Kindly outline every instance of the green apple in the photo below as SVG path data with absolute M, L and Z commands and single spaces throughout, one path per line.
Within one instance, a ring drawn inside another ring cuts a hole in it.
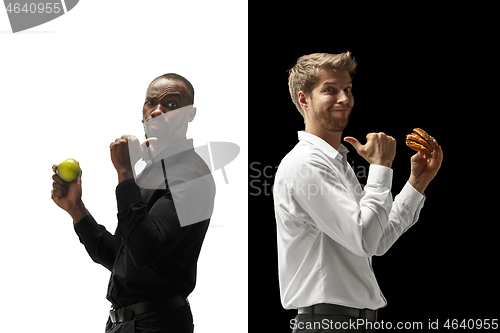
M 77 179 L 80 174 L 80 168 L 79 163 L 75 160 L 71 158 L 70 158 L 58 164 L 56 171 L 60 178 L 67 182 L 71 182 Z

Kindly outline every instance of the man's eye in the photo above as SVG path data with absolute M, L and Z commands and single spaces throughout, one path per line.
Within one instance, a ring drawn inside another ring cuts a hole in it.
M 343 90 L 346 92 L 352 92 L 352 87 L 348 87 Z
M 178 107 L 178 104 L 175 102 L 170 102 L 166 105 L 170 108 L 173 109 Z
M 329 87 L 325 89 L 325 92 L 333 92 L 333 88 Z
M 154 102 L 152 100 L 148 100 L 144 103 L 147 105 L 154 105 Z

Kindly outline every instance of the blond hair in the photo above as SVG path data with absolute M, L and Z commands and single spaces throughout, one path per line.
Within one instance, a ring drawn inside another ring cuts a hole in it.
M 288 82 L 290 94 L 293 102 L 303 117 L 304 117 L 303 111 L 298 98 L 298 93 L 302 91 L 307 94 L 311 93 L 318 80 L 318 74 L 321 69 L 329 69 L 335 72 L 347 70 L 352 78 L 357 65 L 357 63 L 348 50 L 347 52 L 339 54 L 317 53 L 302 56 L 297 61 L 296 65 L 288 71 L 289 75 Z

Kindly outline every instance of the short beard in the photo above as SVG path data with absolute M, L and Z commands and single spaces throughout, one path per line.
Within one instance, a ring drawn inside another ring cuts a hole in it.
M 314 116 L 318 122 L 322 125 L 322 127 L 331 132 L 341 132 L 347 127 L 350 114 L 350 111 L 345 121 L 332 117 L 331 111 L 326 111 L 324 112 L 318 113 L 314 113 Z

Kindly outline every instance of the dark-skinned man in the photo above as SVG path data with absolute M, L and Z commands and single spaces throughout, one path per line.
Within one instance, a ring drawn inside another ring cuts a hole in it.
M 77 180 L 70 183 L 65 182 L 55 173 L 53 179 L 52 199 L 61 208 L 69 213 L 73 220 L 75 231 L 92 259 L 111 271 L 107 297 L 112 305 L 105 332 L 193 332 L 193 318 L 187 298 L 195 287 L 197 262 L 213 209 L 215 185 L 207 164 L 194 152 L 192 140 L 186 140 L 187 127 L 197 113 L 194 104 L 194 90 L 189 81 L 177 74 L 169 73 L 156 78 L 148 87 L 142 113 L 147 140 L 141 145 L 135 136 L 125 135 L 110 144 L 111 160 L 118 176 L 116 191 L 118 210 L 118 225 L 113 235 L 96 222 L 82 201 L 82 172 Z M 135 163 L 141 159 L 147 167 L 136 175 Z M 57 171 L 57 164 L 52 169 Z

